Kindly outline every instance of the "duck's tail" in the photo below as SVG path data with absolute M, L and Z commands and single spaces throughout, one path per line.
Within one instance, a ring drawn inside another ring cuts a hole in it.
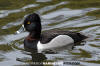
M 78 33 L 76 34 L 77 36 L 75 40 L 75 43 L 82 41 L 88 38 L 88 36 L 87 36 L 82 33 Z

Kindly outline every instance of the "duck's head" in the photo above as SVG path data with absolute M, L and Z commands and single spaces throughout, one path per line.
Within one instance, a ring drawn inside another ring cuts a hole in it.
M 39 15 L 35 13 L 29 15 L 25 18 L 24 23 L 24 27 L 26 31 L 31 32 L 36 31 L 40 29 L 41 29 L 41 21 Z
M 25 50 L 27 47 L 29 51 L 29 49 L 30 49 L 34 50 L 32 49 L 37 50 L 37 43 L 39 40 L 41 36 L 41 21 L 39 15 L 35 13 L 32 14 L 30 14 L 27 16 L 26 17 L 24 21 L 22 27 L 16 32 L 18 33 L 22 32 L 24 29 L 29 32 L 29 35 L 25 38 L 24 43 Z
M 19 33 L 23 32 L 23 30 L 25 30 L 29 32 L 41 32 L 41 20 L 38 14 L 34 13 L 30 14 L 27 16 L 26 17 L 21 28 L 16 32 Z

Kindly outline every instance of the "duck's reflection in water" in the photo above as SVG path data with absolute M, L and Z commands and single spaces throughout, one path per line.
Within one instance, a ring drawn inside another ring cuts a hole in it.
M 36 49 L 32 49 L 24 47 L 25 51 L 30 52 L 31 58 L 32 56 L 32 64 L 31 62 L 30 66 L 44 66 L 43 63 L 47 58 L 46 58 L 45 54 L 41 53 L 38 53 Z
M 41 53 L 32 53 L 31 57 L 32 56 L 33 65 L 32 63 L 33 66 L 35 65 L 39 66 L 43 66 L 43 61 L 47 59 L 45 55 Z M 35 62 L 36 62 L 36 63 L 35 64 Z

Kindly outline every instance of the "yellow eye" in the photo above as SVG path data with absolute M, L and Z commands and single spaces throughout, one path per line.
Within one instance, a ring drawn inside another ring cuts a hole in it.
M 31 24 L 30 20 L 29 22 L 28 20 L 27 24 Z

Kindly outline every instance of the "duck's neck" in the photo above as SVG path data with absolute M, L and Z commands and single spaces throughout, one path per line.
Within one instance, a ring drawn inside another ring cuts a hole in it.
M 31 39 L 35 39 L 39 40 L 41 36 L 41 32 L 31 32 L 30 34 L 29 32 L 29 36 Z
M 35 28 L 33 32 L 32 30 L 29 34 L 28 38 L 30 38 L 30 40 L 39 40 L 41 36 L 41 27 L 42 29 L 41 24 L 42 23 L 38 22 L 36 27 Z
M 33 31 L 29 33 L 28 37 L 26 39 L 30 41 L 39 40 L 41 36 L 41 28 L 40 30 L 38 29 L 37 31 Z

